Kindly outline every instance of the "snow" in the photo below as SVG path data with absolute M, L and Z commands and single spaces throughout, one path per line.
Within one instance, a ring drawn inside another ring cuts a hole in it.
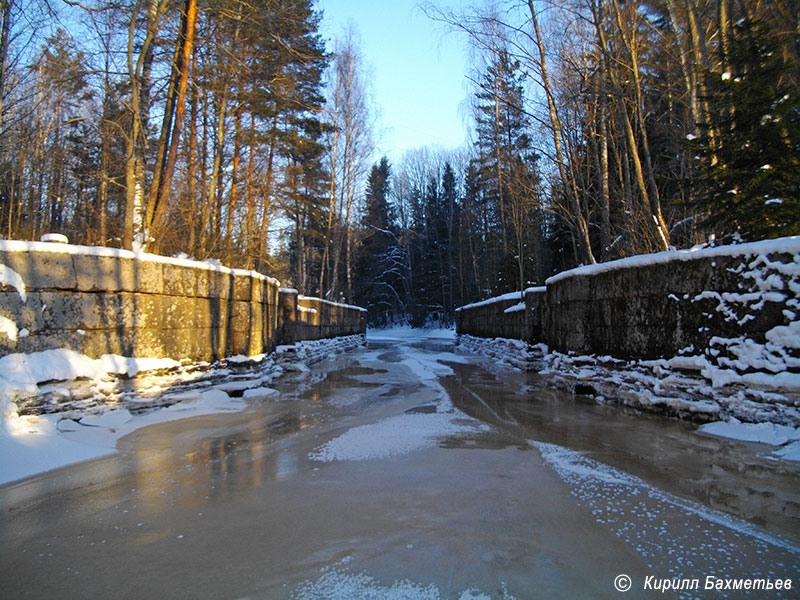
M 504 311 L 505 314 L 511 314 L 509 313 L 524 311 L 525 309 L 525 302 L 521 302 L 517 304 L 507 308 Z
M 761 443 L 776 446 L 781 446 L 794 441 L 800 440 L 800 428 L 793 427 L 771 423 L 742 423 L 734 420 L 729 422 L 721 421 L 706 424 L 698 428 L 700 432 L 722 437 L 744 441 Z
M 436 446 L 440 438 L 450 435 L 472 431 L 484 428 L 476 422 L 473 426 L 455 422 L 460 419 L 458 414 L 437 412 L 428 414 L 420 413 L 398 415 L 376 423 L 355 427 L 317 448 L 309 455 L 310 459 L 323 462 L 340 461 L 359 461 L 385 459 L 404 455 L 424 448 Z
M 441 600 L 445 598 L 458 598 L 458 600 L 488 600 L 493 596 L 476 589 L 468 589 L 454 595 L 452 589 L 443 594 L 432 584 L 426 586 L 405 579 L 395 581 L 387 586 L 365 572 L 351 573 L 346 566 L 352 560 L 348 557 L 332 565 L 320 569 L 320 576 L 314 581 L 307 580 L 300 583 L 291 596 L 295 600 L 314 600 L 324 598 L 330 600 Z M 503 600 L 515 600 L 514 596 L 508 593 L 503 582 L 501 590 Z
M 367 312 L 366 309 L 361 307 L 347 304 L 314 297 L 309 297 L 302 295 L 298 295 L 298 301 L 303 300 L 308 300 L 312 301 L 319 302 L 333 306 L 342 307 L 349 309 L 357 310 L 361 312 Z
M 50 381 L 70 381 L 78 379 L 101 379 L 110 374 L 116 374 L 134 377 L 138 372 L 176 368 L 180 367 L 180 362 L 171 359 L 161 358 L 134 358 L 108 354 L 96 360 L 69 349 L 52 349 L 28 354 L 15 353 L 0 358 L 0 393 L 10 398 L 25 394 L 37 393 L 37 384 Z
M 68 237 L 62 234 L 54 233 L 43 234 L 40 238 L 40 242 L 59 243 L 65 244 L 69 243 Z
M 139 251 L 133 251 L 97 246 L 83 246 L 63 243 L 55 244 L 47 242 L 33 242 L 17 240 L 0 240 L 0 251 L 25 253 L 32 252 L 132 259 L 150 262 L 202 269 L 235 275 L 248 276 L 280 286 L 280 281 L 252 270 L 234 269 L 223 266 L 218 259 L 209 259 L 202 261 L 191 260 L 184 258 L 162 256 Z M 0 270 L 0 279 L 3 274 Z
M 783 253 L 796 255 L 800 254 L 800 236 L 796 236 L 735 245 L 721 246 L 709 248 L 694 248 L 686 250 L 672 250 L 652 254 L 640 255 L 592 265 L 588 265 L 565 271 L 547 279 L 546 284 L 549 285 L 571 276 L 590 276 L 622 268 L 649 266 L 659 264 L 664 264 L 674 261 L 686 261 L 704 258 L 710 258 L 726 256 L 738 256 L 761 255 L 776 253 Z M 800 268 L 795 262 L 795 267 Z
M 15 322 L 0 314 L 0 334 L 4 334 L 10 341 L 16 343 L 18 336 L 18 330 Z
M 317 314 L 318 311 L 316 309 L 303 307 L 301 306 L 297 306 L 297 310 L 302 313 L 313 314 Z
M 213 367 L 204 362 L 182 365 L 174 360 L 162 358 L 134 358 L 108 355 L 95 360 L 65 348 L 28 354 L 13 354 L 0 358 L 0 457 L 0 485 L 74 463 L 101 457 L 115 452 L 117 440 L 139 428 L 158 423 L 209 414 L 243 410 L 247 405 L 246 399 L 271 397 L 278 393 L 265 385 L 300 357 L 310 364 L 336 352 L 363 344 L 363 336 L 348 336 L 300 343 L 285 347 L 281 357 L 234 357 Z M 72 408 L 51 414 L 19 415 L 15 398 L 34 399 L 44 391 L 65 398 L 71 397 L 69 381 L 85 379 L 94 396 Z M 117 376 L 135 377 L 129 392 L 119 393 Z M 249 370 L 231 381 L 229 363 Z M 243 398 L 232 398 L 226 391 L 243 391 Z M 184 387 L 183 391 L 165 391 L 177 385 Z
M 102 363 L 102 367 L 107 373 L 111 373 L 133 377 L 140 372 L 167 369 L 171 369 L 180 367 L 181 363 L 175 360 L 166 358 L 141 358 L 125 357 L 118 355 L 110 354 L 102 355 L 99 361 Z
M 5 286 L 10 286 L 16 289 L 23 303 L 26 302 L 26 289 L 25 284 L 21 276 L 15 271 L 9 267 L 3 264 L 0 264 L 0 287 Z
M 590 510 L 596 521 L 611 530 L 641 556 L 654 571 L 668 573 L 672 578 L 687 573 L 720 572 L 735 573 L 741 571 L 740 557 L 764 553 L 769 548 L 785 555 L 787 561 L 795 562 L 800 549 L 797 545 L 740 519 L 657 489 L 640 479 L 597 461 L 582 453 L 549 443 L 530 441 L 531 445 L 540 451 L 543 459 L 570 488 L 570 493 L 582 507 Z
M 272 388 L 266 387 L 257 387 L 255 388 L 246 389 L 243 393 L 243 398 L 258 397 L 264 397 L 269 396 L 276 395 L 280 392 Z
M 523 292 L 516 291 L 490 298 L 463 306 L 456 309 L 456 313 L 462 310 L 485 306 L 502 301 L 519 300 L 522 298 Z
M 478 338 L 466 335 L 458 335 L 457 349 L 486 356 L 495 364 L 499 363 L 527 371 L 536 371 L 554 387 L 572 392 L 579 386 L 598 402 L 618 404 L 702 423 L 713 421 L 737 419 L 744 422 L 799 426 L 800 410 L 796 401 L 796 394 L 800 389 L 800 374 L 787 371 L 777 373 L 739 372 L 713 365 L 706 356 L 688 355 L 649 361 L 626 361 L 600 356 L 572 356 L 553 351 L 543 344 L 530 345 L 521 340 Z
M 35 393 L 37 384 L 46 381 L 62 381 L 73 380 L 81 378 L 96 379 L 102 378 L 106 373 L 101 361 L 91 359 L 74 351 L 66 349 L 54 349 L 28 354 L 15 353 L 0 358 L 0 395 L 12 398 L 22 393 Z
M 784 460 L 796 461 L 800 461 L 800 441 L 794 442 L 785 446 L 779 450 L 775 451 L 773 455 Z

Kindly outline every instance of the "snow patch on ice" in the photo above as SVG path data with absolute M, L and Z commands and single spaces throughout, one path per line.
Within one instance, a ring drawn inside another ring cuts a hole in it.
M 597 522 L 607 527 L 643 557 L 654 571 L 667 573 L 672 577 L 685 577 L 698 572 L 737 573 L 745 569 L 740 557 L 769 552 L 784 564 L 795 564 L 800 554 L 800 546 L 770 533 L 745 521 L 657 489 L 638 478 L 601 463 L 579 452 L 544 442 L 530 441 L 531 445 L 538 449 L 544 459 L 570 488 L 571 494 L 591 512 Z M 752 577 L 779 576 L 782 569 L 775 564 L 764 564 L 760 573 L 749 572 Z
M 775 456 L 780 458 L 784 460 L 796 461 L 800 461 L 800 441 L 797 441 L 787 445 L 773 453 Z
M 743 423 L 736 421 L 719 421 L 703 425 L 699 428 L 701 432 L 717 436 L 744 441 L 762 443 L 776 446 L 780 446 L 792 441 L 800 440 L 800 428 L 793 427 L 771 423 Z
M 383 585 L 377 580 L 366 573 L 351 573 L 345 567 L 352 559 L 347 558 L 330 566 L 322 568 L 320 577 L 314 581 L 305 581 L 299 584 L 290 597 L 294 600 L 349 600 L 353 599 L 366 600 L 439 600 L 452 597 L 450 593 L 442 595 L 436 586 L 432 584 L 426 586 L 406 579 L 393 581 L 390 585 Z M 459 600 L 488 600 L 492 597 L 476 589 L 469 589 L 462 592 L 457 596 Z M 515 597 L 507 592 L 505 582 L 501 586 L 502 600 L 515 600 Z
M 441 438 L 465 432 L 484 430 L 485 426 L 476 421 L 466 426 L 461 418 L 458 423 L 454 414 L 437 412 L 428 414 L 420 413 L 398 415 L 376 423 L 355 427 L 319 447 L 309 454 L 309 459 L 322 462 L 379 460 L 400 456 L 422 449 L 436 446 Z
M 275 395 L 279 393 L 278 391 L 272 388 L 266 387 L 257 387 L 255 388 L 246 389 L 243 393 L 243 398 L 258 397 L 262 397 Z

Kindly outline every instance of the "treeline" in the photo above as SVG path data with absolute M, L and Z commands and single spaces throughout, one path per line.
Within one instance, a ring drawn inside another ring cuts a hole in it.
M 387 177 L 388 165 L 380 162 L 370 179 L 366 220 L 362 223 L 365 263 L 358 301 L 373 308 L 374 319 L 390 321 L 400 315 L 419 325 L 428 317 L 450 322 L 455 305 L 543 282 L 548 275 L 572 266 L 707 242 L 734 242 L 800 234 L 800 4 L 795 0 L 748 1 L 734 0 L 553 0 L 535 3 L 528 1 L 487 2 L 458 13 L 427 6 L 429 15 L 468 35 L 474 49 L 473 144 L 458 166 L 442 155 L 429 157 L 421 170 L 418 156 L 406 157 L 397 168 L 387 207 L 377 200 L 375 182 Z
M 294 242 L 302 254 L 307 229 L 321 230 L 330 190 L 331 166 L 327 164 L 328 136 L 336 124 L 336 116 L 327 115 L 324 74 L 331 59 L 318 32 L 319 17 L 309 0 L 135 0 L 55 3 L 31 0 L 2 0 L 0 165 L 0 230 L 5 237 L 37 239 L 42 232 L 62 232 L 76 243 L 142 248 L 166 254 L 183 253 L 201 259 L 212 256 L 229 264 L 270 271 L 284 267 L 276 262 L 276 224 L 280 218 L 294 225 Z M 293 269 L 303 276 L 305 264 L 302 260 Z M 43 40 L 33 32 L 53 31 Z
M 710 240 L 746 240 L 800 233 L 800 7 L 797 0 L 569 0 L 484 2 L 454 14 L 428 5 L 428 14 L 467 34 L 473 46 L 470 146 L 454 151 L 420 149 L 391 164 L 385 159 L 374 165 L 373 111 L 355 34 L 345 33 L 327 49 L 312 0 L 0 0 L 0 236 L 36 240 L 43 232 L 61 232 L 75 242 L 219 259 L 229 265 L 264 270 L 306 293 L 368 305 L 372 322 L 451 320 L 454 306 L 534 284 L 564 268 Z

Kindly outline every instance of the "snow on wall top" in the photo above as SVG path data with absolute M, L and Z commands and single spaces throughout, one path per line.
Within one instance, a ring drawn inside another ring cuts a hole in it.
M 688 261 L 697 259 L 727 256 L 758 255 L 781 253 L 800 255 L 800 236 L 795 236 L 749 243 L 708 248 L 694 248 L 683 250 L 672 250 L 652 254 L 638 255 L 598 264 L 581 266 L 555 275 L 546 280 L 546 285 L 574 276 L 589 276 L 618 269 L 664 264 L 675 261 Z
M 465 309 L 469 309 L 488 305 L 499 302 L 513 300 L 521 300 L 523 296 L 523 292 L 516 291 L 518 292 L 512 292 L 466 305 L 458 308 L 454 311 L 458 312 Z
M 184 258 L 169 257 L 141 252 L 106 247 L 84 246 L 70 244 L 43 242 L 35 242 L 16 240 L 0 240 L 0 251 L 9 252 L 36 252 L 117 258 L 126 258 L 192 268 L 202 269 L 240 276 L 247 276 L 279 286 L 280 282 L 276 279 L 251 270 L 230 268 L 222 265 L 218 260 L 212 259 L 201 261 Z
M 308 300 L 315 301 L 328 304 L 332 306 L 338 306 L 363 312 L 367 312 L 368 311 L 364 308 L 357 306 L 343 303 L 339 303 L 321 298 L 304 296 L 305 295 L 298 295 L 298 300 Z
M 536 286 L 534 287 L 530 287 L 525 289 L 523 293 L 527 294 L 528 293 L 544 293 L 546 290 L 546 286 Z

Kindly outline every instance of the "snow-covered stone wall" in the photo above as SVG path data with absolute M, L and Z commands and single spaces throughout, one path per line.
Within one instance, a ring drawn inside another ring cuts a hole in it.
M 296 290 L 288 288 L 279 288 L 279 310 L 281 321 L 278 338 L 280 344 L 291 344 L 304 340 L 315 340 L 348 335 L 363 334 L 366 330 L 366 310 L 355 306 L 332 302 L 324 299 L 299 295 Z
M 211 261 L 201 262 L 112 249 L 37 242 L 0 241 L 0 354 L 33 352 L 56 348 L 68 348 L 94 358 L 107 354 L 137 357 L 162 357 L 213 360 L 236 355 L 254 355 L 273 350 L 278 343 L 285 311 L 279 310 L 279 282 L 254 271 L 230 269 Z M 294 332 L 295 341 L 364 332 L 362 313 L 355 306 L 321 312 L 316 328 Z
M 541 312 L 540 308 L 545 292 L 545 287 L 535 287 L 519 292 L 513 292 L 458 308 L 455 313 L 457 332 L 480 337 L 497 337 L 523 340 L 533 342 L 541 342 Z
M 795 237 L 741 245 L 666 252 L 573 269 L 548 279 L 540 305 L 524 308 L 532 313 L 512 326 L 508 318 L 508 301 L 483 302 L 465 307 L 458 311 L 457 326 L 459 333 L 488 337 L 507 337 L 545 343 L 552 350 L 564 353 L 607 355 L 624 359 L 651 359 L 684 356 L 700 357 L 712 364 L 741 372 L 758 371 L 767 373 L 800 372 L 800 238 Z

